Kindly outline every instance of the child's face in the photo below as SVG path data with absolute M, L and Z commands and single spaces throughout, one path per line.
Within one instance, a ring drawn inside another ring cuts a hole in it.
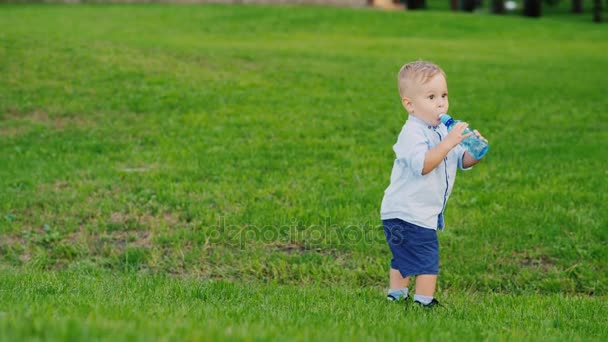
M 423 84 L 419 84 L 412 92 L 411 97 L 404 97 L 403 100 L 404 105 L 409 113 L 421 119 L 427 123 L 434 126 L 438 125 L 440 121 L 438 116 L 443 113 L 447 113 L 449 105 L 448 100 L 448 96 L 447 83 L 444 76 L 440 73 L 439 73 Z

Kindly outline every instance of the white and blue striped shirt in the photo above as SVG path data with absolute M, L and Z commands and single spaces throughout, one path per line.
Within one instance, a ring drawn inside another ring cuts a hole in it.
M 442 230 L 444 226 L 443 213 L 454 184 L 457 167 L 465 170 L 461 162 L 466 148 L 459 145 L 452 149 L 441 163 L 429 173 L 422 175 L 423 166 L 426 152 L 441 142 L 448 133 L 445 125 L 433 126 L 410 114 L 399 135 L 396 143 L 393 147 L 396 155 L 391 175 L 390 184 L 385 191 L 381 207 L 381 219 L 399 219 L 425 228 Z

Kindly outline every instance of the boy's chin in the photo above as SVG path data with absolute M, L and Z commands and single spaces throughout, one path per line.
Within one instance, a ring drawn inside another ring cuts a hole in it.
M 414 115 L 426 123 L 430 125 L 435 126 L 439 125 L 441 122 L 438 115 L 428 115 L 424 116 Z
M 433 126 L 436 126 L 440 124 L 441 122 L 441 120 L 437 117 L 434 117 L 430 118 L 424 119 L 426 120 L 424 121 Z

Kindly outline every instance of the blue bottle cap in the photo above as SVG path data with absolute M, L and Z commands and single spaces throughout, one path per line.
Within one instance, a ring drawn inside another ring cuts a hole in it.
M 447 114 L 441 114 L 439 117 L 441 121 L 444 125 L 449 126 L 454 123 L 452 117 Z

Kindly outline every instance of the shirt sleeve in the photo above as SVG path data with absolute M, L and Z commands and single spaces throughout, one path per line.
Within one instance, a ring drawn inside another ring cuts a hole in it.
M 426 138 L 422 132 L 416 130 L 404 128 L 400 134 L 397 142 L 393 147 L 396 154 L 396 157 L 399 162 L 405 164 L 415 176 L 422 176 L 422 173 L 424 165 L 425 156 L 430 147 L 430 141 Z
M 464 167 L 463 162 L 464 155 L 466 151 L 466 148 L 460 145 L 459 145 L 455 148 L 459 149 L 457 150 L 458 160 L 458 168 L 461 170 L 469 170 L 473 168 L 473 166 L 466 168 Z

